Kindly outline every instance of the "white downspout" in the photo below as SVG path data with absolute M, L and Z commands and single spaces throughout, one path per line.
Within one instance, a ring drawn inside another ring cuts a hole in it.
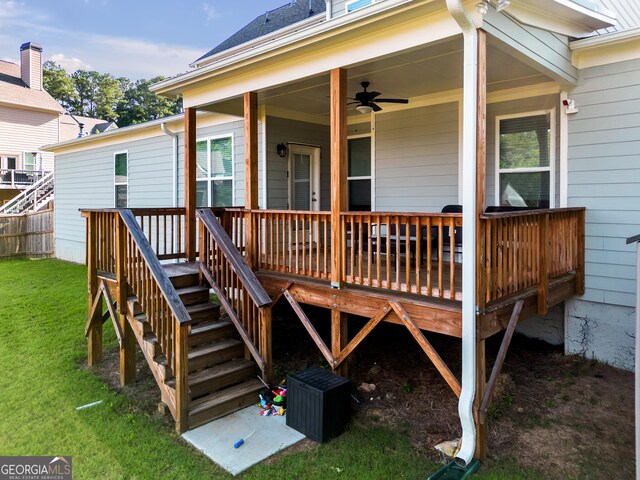
M 164 121 L 160 126 L 163 133 L 172 137 L 173 139 L 173 207 L 178 207 L 178 189 L 177 185 L 178 179 L 178 141 L 179 135 L 175 133 L 168 129 Z
M 477 123 L 476 110 L 477 106 L 478 38 L 476 27 L 459 0 L 447 0 L 447 8 L 462 30 L 464 41 L 463 117 L 463 179 L 463 240 L 462 289 L 463 293 L 462 308 L 462 391 L 460 396 L 458 409 L 462 427 L 462 436 L 460 449 L 455 460 L 459 465 L 466 466 L 473 460 L 476 444 L 476 431 L 473 414 L 473 407 L 476 385 L 476 258 L 475 244 L 476 222 L 476 131 Z

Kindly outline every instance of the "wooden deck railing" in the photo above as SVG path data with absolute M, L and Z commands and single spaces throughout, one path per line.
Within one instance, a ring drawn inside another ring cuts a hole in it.
M 90 297 L 99 294 L 95 279 L 100 271 L 115 275 L 118 293 L 116 300 L 120 315 L 133 314 L 126 305 L 129 295 L 134 295 L 141 308 L 171 371 L 175 377 L 175 392 L 174 405 L 170 405 L 180 432 L 188 428 L 187 406 L 188 400 L 187 365 L 188 345 L 188 330 L 191 319 L 155 253 L 147 237 L 149 230 L 144 233 L 139 217 L 155 217 L 146 210 L 142 216 L 139 210 L 136 215 L 129 209 L 103 211 L 83 211 L 83 215 L 87 218 L 87 256 Z M 156 232 L 159 225 L 168 224 L 159 221 L 155 224 Z M 159 233 L 152 235 L 158 238 Z
M 199 258 L 201 271 L 211 285 L 242 338 L 246 347 L 261 370 L 264 378 L 268 382 L 271 376 L 271 299 L 262 286 L 240 252 L 227 234 L 223 226 L 209 209 L 197 210 L 197 215 L 200 219 L 199 240 Z
M 538 286 L 539 296 L 545 302 L 548 292 L 548 279 L 572 272 L 576 273 L 576 289 L 580 293 L 584 287 L 584 244 L 585 208 L 565 208 L 561 209 L 535 210 L 487 214 L 479 217 L 484 224 L 485 237 L 484 248 L 485 301 L 488 303 L 533 286 Z
M 329 279 L 331 262 L 330 255 L 331 244 L 330 237 L 330 212 L 318 212 L 275 210 L 255 210 L 253 214 L 256 236 L 257 267 L 261 269 L 296 274 L 323 279 Z
M 450 299 L 460 299 L 456 292 L 460 290 L 460 265 L 456 263 L 456 238 L 460 237 L 461 214 L 446 214 L 349 212 L 342 214 L 342 257 L 346 283 L 421 294 Z
M 159 260 L 178 259 L 185 258 L 186 252 L 184 242 L 185 208 L 133 208 L 128 210 L 132 213 L 146 238 Z M 98 253 L 98 270 L 109 273 L 115 274 L 115 233 L 116 221 L 119 216 L 120 209 L 82 209 L 82 215 L 88 219 L 91 218 L 90 225 L 95 230 Z M 87 250 L 90 243 L 87 241 Z

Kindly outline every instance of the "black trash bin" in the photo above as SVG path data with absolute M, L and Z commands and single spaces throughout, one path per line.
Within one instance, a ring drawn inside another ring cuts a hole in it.
M 350 416 L 350 380 L 319 368 L 312 368 L 287 376 L 287 403 L 286 424 L 313 440 L 319 442 L 324 442 L 343 433 Z

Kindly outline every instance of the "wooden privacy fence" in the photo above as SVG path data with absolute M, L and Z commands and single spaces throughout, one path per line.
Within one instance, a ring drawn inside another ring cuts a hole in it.
M 45 211 L 15 215 L 6 215 L 0 216 L 0 258 L 45 258 L 53 256 L 54 250 L 53 227 L 53 209 Z

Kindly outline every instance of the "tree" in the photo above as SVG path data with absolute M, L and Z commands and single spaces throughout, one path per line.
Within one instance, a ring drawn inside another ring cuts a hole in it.
M 149 86 L 166 78 L 160 76 L 149 80 L 143 79 L 133 82 L 125 77 L 116 78 L 110 74 L 101 74 L 95 71 L 78 70 L 69 76 L 63 68 L 53 62 L 49 61 L 43 65 L 45 78 L 45 89 L 67 109 L 73 114 L 104 119 L 117 122 L 120 127 L 156 119 L 182 112 L 182 99 L 173 100 L 158 96 L 149 90 Z
M 53 61 L 46 61 L 43 65 L 43 81 L 44 89 L 52 96 L 60 102 L 63 107 L 69 109 L 75 100 L 76 96 L 75 90 L 71 79 L 65 70 Z

